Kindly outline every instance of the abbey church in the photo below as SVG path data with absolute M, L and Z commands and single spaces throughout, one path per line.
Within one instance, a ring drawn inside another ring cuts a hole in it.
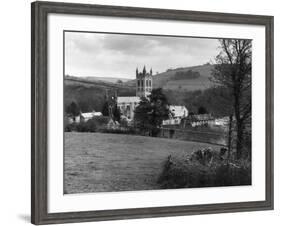
M 125 116 L 128 120 L 132 120 L 134 117 L 134 112 L 141 99 L 141 97 L 146 97 L 146 98 L 150 95 L 153 88 L 153 81 L 152 70 L 151 68 L 149 72 L 146 71 L 145 65 L 142 71 L 143 72 L 139 72 L 137 67 L 136 72 L 136 96 L 122 97 L 118 96 L 117 99 L 117 106 L 119 107 L 121 115 Z M 179 124 L 182 118 L 189 116 L 188 115 L 188 111 L 185 106 L 180 106 L 170 105 L 169 107 L 170 111 L 172 114 L 170 119 L 163 121 L 163 125 L 175 124 Z
M 153 86 L 153 82 L 152 69 L 148 72 L 147 73 L 146 68 L 145 65 L 143 69 L 140 73 L 137 67 L 136 72 L 136 96 L 124 97 L 117 97 L 117 106 L 119 107 L 121 114 L 128 118 L 129 119 L 133 119 L 134 117 L 134 111 L 136 107 L 139 103 L 141 97 L 148 97 L 151 93 Z

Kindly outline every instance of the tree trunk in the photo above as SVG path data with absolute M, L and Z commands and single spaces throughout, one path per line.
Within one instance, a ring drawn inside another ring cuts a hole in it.
M 232 113 L 229 117 L 229 125 L 228 140 L 228 152 L 227 159 L 229 160 L 231 155 L 232 143 L 232 128 L 233 116 Z
M 236 137 L 236 158 L 239 159 L 241 158 L 242 154 L 242 150 L 243 144 L 242 139 L 243 141 L 243 121 L 241 120 L 240 103 L 240 90 L 237 86 L 237 90 L 235 90 L 235 93 L 234 98 L 235 96 L 234 103 L 235 114 L 236 122 L 236 128 L 237 132 Z
M 237 155 L 237 159 L 240 159 L 242 156 L 243 140 L 243 122 L 242 124 L 241 120 L 237 120 L 237 139 L 236 143 Z

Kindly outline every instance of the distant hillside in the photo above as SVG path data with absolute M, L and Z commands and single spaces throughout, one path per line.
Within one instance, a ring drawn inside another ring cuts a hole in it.
M 92 76 L 88 76 L 86 77 L 81 77 L 79 78 L 84 79 L 90 81 L 100 81 L 104 82 L 119 83 L 120 81 L 123 82 L 127 82 L 131 80 L 131 79 L 124 78 L 108 77 L 98 77 Z
M 106 101 L 106 92 L 109 97 L 114 96 L 115 92 L 120 96 L 135 96 L 135 87 L 131 87 L 127 85 L 118 84 L 116 83 L 97 81 L 90 81 L 86 79 L 72 76 L 66 76 L 65 79 L 64 93 L 65 99 L 65 106 L 67 106 L 73 101 L 77 103 L 80 107 L 82 112 L 86 112 L 95 110 L 96 111 L 101 111 Z
M 65 107 L 73 101 L 74 101 L 78 104 L 83 112 L 95 110 L 96 111 L 101 111 L 104 105 L 106 93 L 110 96 L 114 96 L 116 91 L 118 96 L 136 96 L 135 80 L 132 80 L 121 83 L 117 83 L 113 78 L 102 81 L 96 77 L 94 78 L 67 76 L 65 78 Z M 163 88 L 166 95 L 171 103 L 188 106 L 186 100 L 190 92 L 197 90 L 207 90 L 212 85 L 208 78 L 211 76 L 211 72 L 214 66 L 212 65 L 200 65 L 202 66 L 187 67 L 185 68 L 171 69 L 153 76 L 153 88 Z
M 86 85 L 102 87 L 109 88 L 107 87 L 114 88 L 124 88 L 129 87 L 129 88 L 133 86 L 135 87 L 136 86 L 125 83 L 116 83 L 108 81 L 103 80 L 105 81 L 94 79 L 90 79 L 86 77 L 81 77 L 69 76 L 65 76 L 65 80 L 66 84 L 70 84 L 73 83 L 78 84 L 78 83 Z
M 153 88 L 161 88 L 171 90 L 193 91 L 196 90 L 204 90 L 210 87 L 211 85 L 209 78 L 211 76 L 211 72 L 214 67 L 214 65 L 206 64 L 204 65 L 189 67 L 174 69 L 170 69 L 165 72 L 157 74 L 153 76 Z M 176 77 L 176 73 L 187 72 L 189 71 L 198 72 L 199 74 L 198 76 L 190 77 L 186 76 L 185 79 L 182 75 L 180 79 Z M 135 80 L 131 80 L 127 82 L 124 84 L 131 85 L 135 84 Z

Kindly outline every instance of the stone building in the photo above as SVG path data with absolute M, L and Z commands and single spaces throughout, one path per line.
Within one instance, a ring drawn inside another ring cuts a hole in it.
M 145 97 L 147 98 L 151 93 L 153 87 L 153 83 L 152 68 L 149 73 L 148 71 L 147 73 L 145 65 L 143 69 L 140 73 L 137 67 L 136 72 L 136 96 L 122 97 L 117 96 L 117 106 L 119 107 L 121 114 L 122 115 L 129 119 L 133 119 L 134 115 L 134 111 L 136 107 L 139 103 L 141 97 Z

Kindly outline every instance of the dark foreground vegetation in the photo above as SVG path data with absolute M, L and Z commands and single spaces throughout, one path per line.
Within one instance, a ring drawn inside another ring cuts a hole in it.
M 179 159 L 170 155 L 164 164 L 162 173 L 159 178 L 158 182 L 162 188 L 168 189 L 177 188 L 185 188 L 208 187 L 228 186 L 251 185 L 251 164 L 249 160 L 230 160 L 231 158 L 226 148 L 221 148 L 220 152 L 212 150 L 210 147 L 206 149 L 194 151 L 191 155 L 184 158 Z

